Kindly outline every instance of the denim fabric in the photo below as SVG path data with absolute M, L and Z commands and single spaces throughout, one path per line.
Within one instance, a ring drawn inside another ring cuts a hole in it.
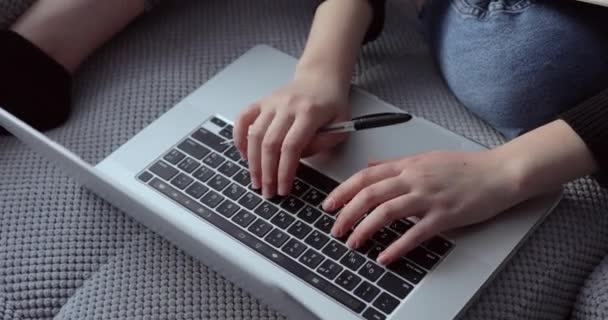
M 472 111 L 496 128 L 508 138 L 512 138 L 552 120 L 561 112 L 579 103 L 608 86 L 608 8 L 564 1 L 502 0 L 428 0 L 421 14 L 421 22 L 445 81 L 459 100 Z

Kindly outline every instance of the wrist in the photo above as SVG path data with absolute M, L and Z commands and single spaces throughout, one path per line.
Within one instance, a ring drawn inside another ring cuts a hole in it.
M 330 90 L 337 93 L 341 97 L 347 98 L 349 94 L 351 82 L 350 83 L 350 78 L 347 79 L 338 73 L 328 68 L 324 68 L 320 66 L 310 67 L 298 66 L 294 74 L 294 81 L 299 82 L 303 82 L 315 85 L 321 84 L 324 90 Z
M 492 169 L 496 175 L 501 190 L 504 194 L 509 196 L 519 202 L 539 193 L 538 186 L 532 183 L 534 179 L 533 175 L 534 171 L 531 166 L 525 155 L 514 153 L 503 145 L 491 150 L 486 151 L 487 157 L 492 164 Z

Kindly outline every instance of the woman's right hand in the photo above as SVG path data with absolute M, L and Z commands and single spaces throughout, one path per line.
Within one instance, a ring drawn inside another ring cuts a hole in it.
M 308 74 L 304 75 L 299 73 L 293 82 L 246 108 L 239 116 L 234 128 L 234 137 L 236 146 L 244 158 L 248 160 L 253 189 L 262 189 L 263 197 L 270 198 L 278 194 L 284 196 L 290 192 L 300 158 L 308 156 L 329 149 L 345 139 L 346 134 L 316 135 L 317 130 L 326 125 L 331 123 L 350 119 L 350 109 L 348 105 L 349 84 L 333 80 L 321 73 Z

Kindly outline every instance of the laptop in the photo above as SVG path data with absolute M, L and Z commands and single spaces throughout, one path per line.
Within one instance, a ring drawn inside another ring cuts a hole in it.
M 292 192 L 288 197 L 265 200 L 249 187 L 247 164 L 233 147 L 222 142 L 232 137 L 232 123 L 243 107 L 290 81 L 296 62 L 294 58 L 267 46 L 257 46 L 246 53 L 147 127 L 94 167 L 0 108 L 0 124 L 33 149 L 62 167 L 66 173 L 84 186 L 292 319 L 452 319 L 458 317 L 540 222 L 559 202 L 562 192 L 558 190 L 522 204 L 488 222 L 438 235 L 387 267 L 376 264 L 375 259 L 380 251 L 416 222 L 407 219 L 396 221 L 380 230 L 371 241 L 355 252 L 348 250 L 342 239 L 332 238 L 329 233 L 335 217 L 321 210 L 320 204 L 326 195 L 342 181 L 367 165 L 367 160 L 389 158 L 438 149 L 463 150 L 484 150 L 483 146 L 417 116 L 405 124 L 353 133 L 346 142 L 328 153 L 302 160 Z M 359 89 L 354 89 L 351 97 L 354 115 L 400 110 Z

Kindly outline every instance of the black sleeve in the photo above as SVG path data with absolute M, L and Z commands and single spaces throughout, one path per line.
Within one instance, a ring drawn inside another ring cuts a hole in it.
M 71 101 L 71 75 L 65 68 L 40 49 L 18 34 L 9 30 L 0 31 L 0 69 L 2 73 L 0 80 L 0 106 L 17 117 L 41 131 L 54 128 L 62 124 L 69 117 Z M 0 134 L 7 134 L 4 129 L 0 127 Z
M 364 44 L 373 41 L 378 38 L 382 31 L 384 26 L 385 16 L 385 12 L 386 0 L 367 0 L 372 8 L 373 13 L 373 17 L 363 42 Z M 325 0 L 321 1 L 324 2 Z
M 590 150 L 598 164 L 602 172 L 599 176 L 602 183 L 606 184 L 607 180 L 608 164 L 608 89 L 605 89 L 595 96 L 588 100 L 562 114 L 560 118 L 567 122 L 582 139 Z

